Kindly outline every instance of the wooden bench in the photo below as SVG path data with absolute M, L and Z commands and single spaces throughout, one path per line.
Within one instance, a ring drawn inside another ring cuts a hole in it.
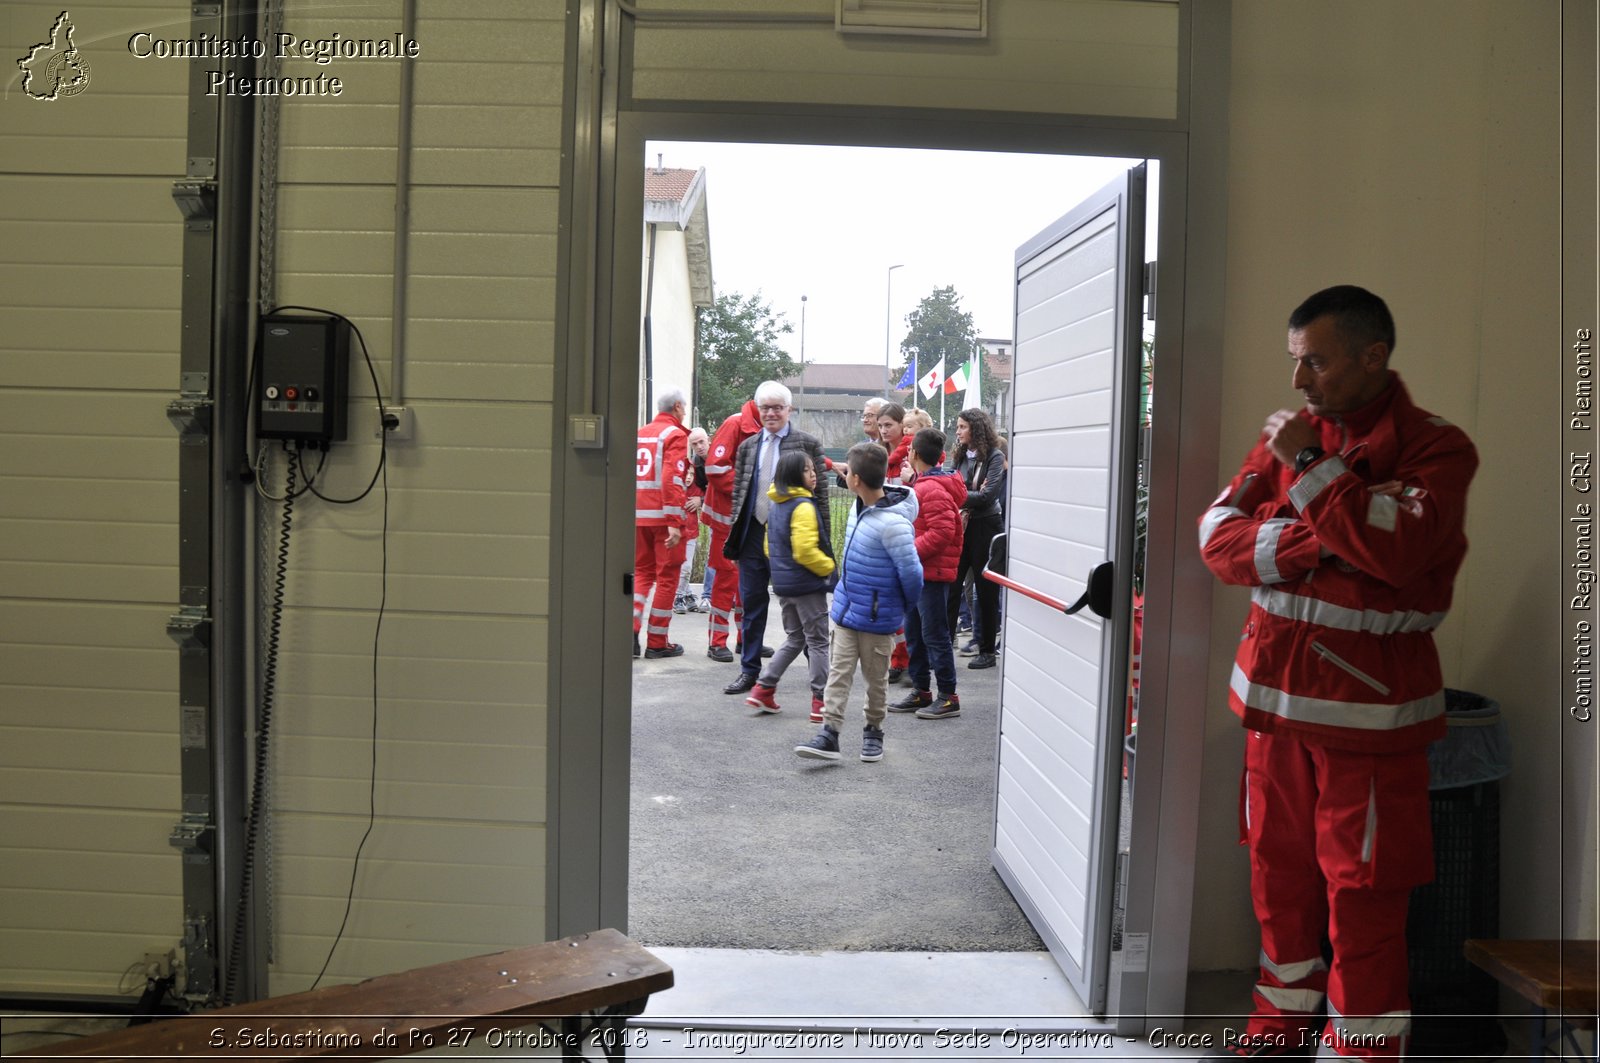
M 1577 1030 L 1594 1030 L 1600 1007 L 1600 987 L 1597 983 L 1597 971 L 1600 967 L 1600 942 L 1590 940 L 1494 940 L 1469 939 L 1464 944 L 1465 957 L 1532 1004 L 1534 1011 L 1530 1050 L 1544 1055 L 1552 1046 L 1563 1059 L 1562 1040 L 1569 1044 L 1581 1059 L 1591 1056 L 1578 1045 Z M 1554 1016 L 1559 1022 L 1554 1032 L 1547 1029 L 1546 1018 Z M 1600 1063 L 1600 1053 L 1594 1057 Z
M 492 1048 L 558 1049 L 565 1059 L 584 1059 L 586 1047 L 599 1047 L 607 1059 L 623 1059 L 630 1036 L 625 1019 L 642 1013 L 650 995 L 674 985 L 672 968 L 618 932 L 608 929 L 528 947 L 376 977 L 360 983 L 335 986 L 163 1020 L 31 1050 L 25 1058 L 157 1059 L 196 1056 L 282 1061 L 337 1054 L 382 1059 L 443 1047 Z

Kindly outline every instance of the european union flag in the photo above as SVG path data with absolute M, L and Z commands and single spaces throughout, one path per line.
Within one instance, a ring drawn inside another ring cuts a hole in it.
M 914 382 L 914 365 L 909 363 L 902 377 L 896 385 L 894 386 L 896 390 L 901 390 L 911 388 Z

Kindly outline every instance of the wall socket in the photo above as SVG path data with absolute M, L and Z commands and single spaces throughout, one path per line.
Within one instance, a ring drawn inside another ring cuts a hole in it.
M 414 425 L 414 420 L 412 412 L 407 406 L 386 406 L 383 411 L 394 417 L 398 423 L 395 428 L 388 431 L 388 439 L 390 443 L 396 442 L 411 441 L 413 437 Z M 380 423 L 374 430 L 372 438 L 379 438 L 384 434 Z

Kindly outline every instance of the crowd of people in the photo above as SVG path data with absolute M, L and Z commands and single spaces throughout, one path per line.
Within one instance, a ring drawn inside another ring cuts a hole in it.
M 740 668 L 723 690 L 762 712 L 777 713 L 779 683 L 795 660 L 804 656 L 812 722 L 821 725 L 815 737 L 795 749 L 803 757 L 837 761 L 845 713 L 858 671 L 866 691 L 860 759 L 872 762 L 883 757 L 883 724 L 890 711 L 932 720 L 960 717 L 955 656 L 968 655 L 971 670 L 995 667 L 999 624 L 999 586 L 980 577 L 992 540 L 1001 531 L 1007 472 L 1004 445 L 987 413 L 974 407 L 959 414 L 954 446 L 923 411 L 872 398 L 861 413 L 865 438 L 834 464 L 815 437 L 790 424 L 794 401 L 787 386 L 768 380 L 712 434 L 684 425 L 688 407 L 681 389 L 660 392 L 656 417 L 639 430 L 636 458 L 636 547 L 634 577 L 634 655 L 649 660 L 683 655 L 684 648 L 668 639 L 673 616 L 699 611 L 708 617 L 708 658 Z M 697 599 L 688 579 L 702 519 L 710 530 L 704 588 Z M 835 557 L 829 488 L 849 492 L 849 516 Z M 768 647 L 766 633 L 774 595 L 785 639 Z M 912 690 L 890 705 L 888 687 L 904 679 Z M 967 646 L 956 647 L 964 623 L 972 634 Z

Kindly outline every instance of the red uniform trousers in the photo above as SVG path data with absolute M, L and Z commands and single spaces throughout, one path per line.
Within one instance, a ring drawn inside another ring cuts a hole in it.
M 723 556 L 723 548 L 731 531 L 730 526 L 715 520 L 708 520 L 711 529 L 707 564 L 715 573 L 710 601 L 710 608 L 708 622 L 709 646 L 726 647 L 731 633 L 739 630 L 741 614 L 739 603 L 739 580 L 737 563 Z
M 1329 1019 L 1318 1054 L 1373 1060 L 1402 1059 L 1410 1026 L 1406 924 L 1411 889 L 1433 878 L 1432 844 L 1426 750 L 1384 754 L 1353 752 L 1305 743 L 1291 734 L 1248 733 L 1241 797 L 1241 841 L 1250 845 L 1252 902 L 1262 931 L 1261 975 L 1246 1032 L 1253 1038 L 1269 1038 L 1293 1048 L 1309 1042 L 1321 1020 L 1315 1014 L 1326 996 Z M 1324 963 L 1322 947 L 1325 934 L 1334 949 L 1331 971 Z
M 665 525 L 636 525 L 636 543 L 634 569 L 634 634 L 638 634 L 643 626 L 647 634 L 646 644 L 647 648 L 664 648 L 669 645 L 668 636 L 677 586 L 683 559 L 682 544 L 668 548 L 667 537 L 672 527 Z M 644 621 L 648 609 L 648 622 Z

